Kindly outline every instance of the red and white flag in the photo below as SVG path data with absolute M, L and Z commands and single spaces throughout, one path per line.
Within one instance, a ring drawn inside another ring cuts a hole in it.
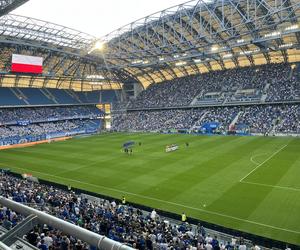
M 43 70 L 43 59 L 42 57 L 28 56 L 26 55 L 12 54 L 12 63 L 11 70 L 12 72 L 25 73 L 30 73 L 41 74 Z

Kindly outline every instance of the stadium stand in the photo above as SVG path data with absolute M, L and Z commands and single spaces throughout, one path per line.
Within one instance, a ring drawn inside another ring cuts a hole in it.
M 114 116 L 112 128 L 117 131 L 158 131 L 183 130 L 187 131 L 196 130 L 200 133 L 226 133 L 230 130 L 230 126 L 236 125 L 236 127 L 243 128 L 241 132 L 243 134 L 255 133 L 262 134 L 271 133 L 273 130 L 285 134 L 300 134 L 299 128 L 300 108 L 299 104 L 289 105 L 283 104 L 281 105 L 262 105 L 240 106 L 216 107 L 208 107 L 193 109 L 152 110 L 145 111 L 133 111 L 121 114 L 117 114 Z M 206 124 L 216 124 L 213 130 L 205 130 Z
M 116 92 L 112 90 L 96 91 L 78 92 L 71 90 L 56 89 L 38 88 L 6 88 L 0 87 L 0 106 L 19 106 L 42 105 L 62 105 L 66 104 L 70 105 L 79 104 L 97 104 L 102 102 L 107 103 L 111 103 L 117 100 Z
M 192 76 L 184 77 L 152 85 L 140 94 L 136 99 L 131 101 L 129 105 L 129 109 L 157 108 L 191 106 L 216 105 L 226 104 L 255 103 L 290 101 L 300 100 L 300 87 L 299 82 L 293 74 L 292 69 L 290 64 L 271 64 L 260 66 L 226 70 Z
M 101 127 L 101 123 L 99 119 L 103 116 L 103 112 L 94 106 L 102 100 L 108 103 L 112 102 L 117 98 L 115 91 L 111 90 L 103 91 L 98 91 L 78 92 L 70 90 L 39 88 L 2 88 L 0 90 L 0 146 L 39 141 L 59 137 L 69 136 L 78 134 L 93 133 L 97 132 Z
M 103 112 L 94 106 L 65 106 L 63 107 L 39 107 L 31 108 L 27 107 L 21 108 L 6 108 L 0 109 L 0 145 L 7 145 L 31 142 L 54 138 L 74 135 L 78 134 L 95 133 L 101 128 L 100 118 L 103 117 Z
M 69 106 L 67 107 L 41 107 L 25 108 L 27 107 L 21 108 L 10 108 L 0 109 L 0 115 L 1 113 L 0 122 L 1 125 L 7 125 L 18 124 L 19 121 L 28 121 L 32 123 L 51 121 L 67 119 L 90 118 L 96 118 L 103 113 L 98 109 L 94 106 Z
M 37 183 L 29 180 L 17 178 L 5 173 L 1 173 L 0 178 L 0 195 L 7 197 L 15 201 L 32 206 L 67 221 L 120 242 L 125 243 L 136 249 L 234 249 L 241 246 L 246 247 L 256 246 L 258 250 L 261 248 L 240 237 L 233 237 L 220 235 L 199 225 L 193 225 L 186 222 L 182 223 L 161 216 L 154 209 L 151 213 L 133 207 L 114 200 L 97 199 L 89 196 L 85 196 L 51 186 Z M 85 243 L 45 224 L 42 226 L 37 226 L 24 237 L 32 245 L 42 249 L 95 249 L 95 246 L 89 246 Z M 24 220 L 24 216 L 16 213 L 10 209 L 3 207 L 0 210 L 0 225 L 8 231 Z M 40 247 L 45 244 L 47 248 Z
M 300 87 L 297 73 L 291 64 L 279 63 L 246 68 L 224 70 L 216 72 L 189 76 L 151 85 L 128 104 L 127 113 L 116 104 L 112 128 L 118 131 L 171 131 L 175 132 L 179 130 L 188 132 L 195 131 L 199 133 L 221 133 L 258 134 L 299 134 L 299 115 Z

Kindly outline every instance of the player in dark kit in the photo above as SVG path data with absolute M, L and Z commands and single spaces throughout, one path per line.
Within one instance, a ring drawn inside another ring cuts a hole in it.
M 185 143 L 186 147 L 189 147 L 189 143 L 187 142 Z

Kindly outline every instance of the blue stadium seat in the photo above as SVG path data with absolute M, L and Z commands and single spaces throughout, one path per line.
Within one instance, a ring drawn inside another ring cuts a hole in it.
M 10 106 L 17 105 L 15 106 L 37 105 L 44 105 L 71 104 L 69 105 L 78 104 L 89 104 L 108 103 L 112 103 L 117 101 L 117 96 L 114 90 L 94 91 L 82 92 L 78 92 L 71 90 L 55 89 L 45 88 L 41 89 L 35 88 L 6 88 L 2 87 L 0 90 L 0 105 L 5 106 Z
M 65 91 L 60 89 L 48 89 L 48 90 L 55 98 L 60 104 L 76 104 L 80 103 L 79 101 L 74 98 Z
M 27 97 L 27 101 L 32 105 L 47 104 L 54 104 L 54 102 L 45 96 L 39 89 L 35 88 L 19 88 L 20 91 Z
M 5 88 L 1 87 L 0 90 L 0 105 L 4 106 L 15 105 L 26 105 L 26 104 L 23 100 L 18 98 L 10 89 L 11 88 Z

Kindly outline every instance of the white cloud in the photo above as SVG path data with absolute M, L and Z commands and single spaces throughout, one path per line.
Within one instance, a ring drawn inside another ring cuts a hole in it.
M 86 0 L 82 1 L 76 0 L 31 0 L 17 9 L 12 13 L 27 16 L 55 23 L 79 30 L 99 37 L 103 36 L 116 29 L 140 18 L 184 2 L 184 0 L 104 0 Z

